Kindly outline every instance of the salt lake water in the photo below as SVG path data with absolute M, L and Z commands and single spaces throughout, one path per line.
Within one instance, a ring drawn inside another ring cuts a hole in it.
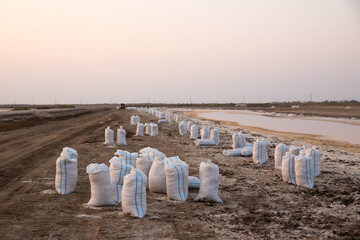
M 289 132 L 320 135 L 327 139 L 347 142 L 355 144 L 360 144 L 360 120 L 344 120 L 340 121 L 339 119 L 331 118 L 322 118 L 320 117 L 316 118 L 304 117 L 306 118 L 295 117 L 291 118 L 287 117 L 272 117 L 262 113 L 246 111 L 240 111 L 238 110 L 234 111 L 216 110 L 218 111 L 203 112 L 197 116 L 213 120 L 222 121 L 229 121 L 236 122 L 243 126 L 259 127 L 272 130 L 284 132 Z

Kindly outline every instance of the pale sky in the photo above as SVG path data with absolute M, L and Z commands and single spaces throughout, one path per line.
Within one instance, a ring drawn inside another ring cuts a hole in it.
M 244 102 L 256 102 L 308 100 L 311 91 L 314 101 L 350 99 L 360 100 L 360 1 L 356 0 L 108 0 L 0 0 L 0 104 L 19 103 L 51 104 L 56 103 L 91 103 L 120 102 L 163 102 L 174 103 L 191 102 Z

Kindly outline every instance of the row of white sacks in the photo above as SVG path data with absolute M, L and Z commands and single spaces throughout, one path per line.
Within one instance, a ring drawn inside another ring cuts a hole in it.
M 116 202 L 121 203 L 123 212 L 130 215 L 141 218 L 145 216 L 146 210 L 146 189 L 155 192 L 167 194 L 170 199 L 185 202 L 188 196 L 188 189 L 199 189 L 199 192 L 194 201 L 216 202 L 223 203 L 218 195 L 219 179 L 219 169 L 217 165 L 209 162 L 202 162 L 199 169 L 200 179 L 188 175 L 188 165 L 178 157 L 171 157 L 167 158 L 165 154 L 154 148 L 149 147 L 140 150 L 139 153 L 131 153 L 126 151 L 118 150 L 110 161 L 110 167 L 104 164 L 93 163 L 87 166 L 86 170 L 89 175 L 91 187 L 91 198 L 87 205 L 95 206 L 116 205 Z M 55 183 L 56 191 L 62 194 L 67 194 L 75 191 L 77 179 L 77 153 L 74 149 L 68 148 L 64 148 L 61 156 L 57 159 Z

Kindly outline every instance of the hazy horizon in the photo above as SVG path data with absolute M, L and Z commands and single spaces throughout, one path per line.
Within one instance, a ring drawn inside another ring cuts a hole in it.
M 191 97 L 191 103 L 226 102 L 246 102 L 309 101 L 312 93 L 312 101 L 335 100 L 360 100 L 360 2 L 355 0 L 272 0 L 255 0 L 249 1 L 233 0 L 223 1 L 217 0 L 147 1 L 111 0 L 104 2 L 90 0 L 86 1 L 4 0 L 0 2 L 0 104 L 79 104 L 120 102 L 135 103 L 189 103 Z

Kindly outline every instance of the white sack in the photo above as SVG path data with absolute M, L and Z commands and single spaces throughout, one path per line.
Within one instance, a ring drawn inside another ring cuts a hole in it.
M 144 136 L 143 132 L 144 128 L 144 124 L 140 123 L 138 123 L 137 126 L 136 132 L 136 136 Z
M 109 166 L 111 184 L 112 186 L 112 193 L 113 199 L 117 202 L 121 202 L 121 193 L 123 185 L 123 177 L 129 173 L 131 169 L 131 165 L 127 164 L 125 160 L 121 158 L 115 157 L 114 157 L 109 161 L 110 163 L 110 168 Z
M 241 132 L 237 133 L 236 133 L 232 135 L 233 144 L 232 146 L 234 150 L 240 148 L 242 148 L 246 146 L 246 142 L 245 137 Z
M 191 126 L 190 139 L 198 139 L 198 126 L 194 124 Z
M 294 184 L 296 184 L 295 165 L 295 157 L 297 156 L 289 154 L 289 152 L 286 152 L 282 160 L 282 169 L 281 167 L 282 173 L 282 177 L 284 182 L 288 182 Z
M 206 127 L 203 127 L 200 131 L 201 140 L 202 139 L 208 139 L 210 138 L 209 133 L 210 133 L 210 129 Z
M 275 162 L 274 167 L 281 170 L 282 168 L 282 159 L 284 155 L 285 157 L 285 153 L 289 151 L 289 146 L 284 145 L 286 144 L 279 143 L 275 148 L 275 155 L 274 153 Z
M 253 152 L 253 146 L 246 146 L 242 148 L 241 147 L 240 152 L 241 156 L 252 156 Z M 235 151 L 234 149 L 233 151 Z
M 179 134 L 181 135 L 185 135 L 187 132 L 187 126 L 185 121 L 181 121 L 179 124 Z
M 117 150 L 114 154 L 114 155 L 119 157 L 125 160 L 127 164 L 132 165 L 134 167 L 136 167 L 136 160 L 138 156 L 138 153 L 134 152 L 136 153 L 131 153 L 127 151 L 121 150 Z
M 150 131 L 150 136 L 157 136 L 158 134 L 158 125 L 153 123 L 151 123 L 150 126 L 151 130 Z
M 144 218 L 147 208 L 146 197 L 146 191 L 147 177 L 142 171 L 135 168 L 132 168 L 129 174 L 124 177 L 124 182 L 122 191 L 121 195 L 122 201 L 122 209 L 124 213 L 135 217 Z
M 167 118 L 166 118 L 169 123 L 172 123 L 173 119 L 172 120 L 172 115 L 168 114 Z
M 215 128 L 211 130 L 210 135 L 210 139 L 212 139 L 214 141 L 215 145 L 219 145 L 219 131 Z
M 321 159 L 322 153 L 320 151 L 313 149 L 307 149 L 305 152 L 307 157 L 311 157 L 314 163 L 313 168 L 313 170 L 314 176 L 318 176 L 320 175 L 321 167 Z
M 77 180 L 77 159 L 75 158 L 69 158 L 64 156 L 60 156 L 56 161 L 56 167 L 55 184 L 55 188 L 58 193 L 62 194 L 66 194 L 74 192 L 76 188 Z
M 167 122 L 166 119 L 162 119 L 158 120 L 158 123 L 166 123 Z
M 199 192 L 194 201 L 214 202 L 223 203 L 223 202 L 218 195 L 218 190 L 220 182 L 219 177 L 219 169 L 217 165 L 213 163 L 207 162 L 201 162 L 199 171 L 200 177 L 200 187 Z
M 105 142 L 102 144 L 107 145 L 113 145 L 115 144 L 114 139 L 114 131 L 110 129 L 110 126 L 108 126 L 105 130 Z
M 74 159 L 74 158 L 77 159 L 78 154 L 76 150 L 72 148 L 66 147 L 65 147 L 61 153 L 60 156 L 63 156 L 67 158 Z
M 165 168 L 164 170 L 165 164 L 164 159 L 161 159 L 156 157 L 151 166 L 149 173 L 148 180 L 149 184 L 149 189 L 151 192 L 166 193 L 167 193 L 166 185 L 166 181 Z
M 212 146 L 216 145 L 214 140 L 210 139 L 199 139 L 195 141 L 195 144 L 198 146 Z
M 191 189 L 199 189 L 200 187 L 200 181 L 197 177 L 191 176 L 189 176 L 188 179 L 188 188 Z
M 185 202 L 188 196 L 188 173 L 189 165 L 184 162 L 177 157 L 166 158 L 165 163 L 166 184 L 167 188 L 167 194 L 170 199 L 177 200 L 183 202 Z
M 146 176 L 147 177 L 149 176 L 149 172 L 153 162 L 155 160 L 156 154 L 155 152 L 150 152 L 148 153 L 143 153 L 139 155 L 136 161 L 136 165 L 137 169 L 141 170 Z M 146 185 L 147 189 L 149 188 L 148 184 L 147 186 Z
M 110 177 L 109 169 L 104 163 L 100 164 L 92 163 L 87 166 L 87 172 L 89 175 L 90 182 L 91 186 L 91 198 L 89 202 L 88 201 L 88 205 L 95 206 L 116 205 L 116 204 L 112 197 L 112 191 Z
M 239 149 L 231 150 L 224 150 L 223 153 L 224 155 L 229 156 L 240 156 L 241 154 L 241 150 L 243 149 L 237 148 Z
M 191 126 L 192 128 L 193 123 L 194 122 L 190 121 L 188 122 L 187 123 L 187 131 L 190 132 L 191 130 Z
M 297 185 L 309 188 L 313 188 L 314 184 L 313 167 L 313 161 L 311 157 L 307 157 L 301 154 L 300 155 L 295 157 L 295 167 L 296 183 Z
M 295 146 L 291 145 L 289 148 L 289 153 L 292 155 L 298 156 L 301 149 L 300 147 Z
M 122 126 L 121 125 L 119 129 L 117 129 L 117 144 L 120 145 L 127 145 L 126 138 L 126 133 L 125 128 L 124 130 Z
M 265 141 L 261 141 L 257 140 L 258 141 L 254 142 L 253 149 L 253 159 L 254 163 L 259 163 L 260 165 L 264 163 L 268 160 L 267 150 L 270 145 L 269 143 Z

